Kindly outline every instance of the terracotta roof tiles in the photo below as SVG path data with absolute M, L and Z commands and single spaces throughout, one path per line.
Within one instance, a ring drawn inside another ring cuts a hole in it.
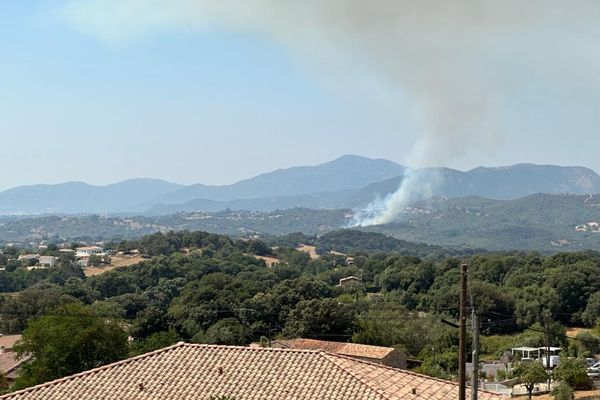
M 6 395 L 0 397 L 6 400 L 90 400 L 95 399 L 150 400 L 176 400 L 207 399 L 211 396 L 229 395 L 238 400 L 396 400 L 456 399 L 459 387 L 454 383 L 320 351 L 188 344 L 181 343 L 170 347 Z M 497 395 L 482 391 L 479 398 L 483 400 L 501 399 Z
M 351 343 L 327 341 L 301 338 L 301 339 L 280 340 L 276 341 L 289 348 L 298 349 L 323 350 L 332 353 L 343 355 L 376 359 L 383 359 L 391 353 L 395 351 L 396 349 L 389 347 L 385 347 Z
M 17 353 L 10 351 L 6 351 L 0 354 L 0 373 L 7 374 L 11 373 L 21 365 L 21 364 L 29 359 L 27 356 L 23 357 L 18 357 Z
M 21 339 L 21 335 L 16 334 L 18 335 L 0 335 L 0 346 L 2 346 L 6 349 L 12 349 L 16 343 L 17 342 Z

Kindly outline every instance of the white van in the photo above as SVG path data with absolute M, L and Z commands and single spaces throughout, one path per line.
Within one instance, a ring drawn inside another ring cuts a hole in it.
M 554 368 L 560 364 L 560 356 L 556 355 L 552 355 L 548 357 L 549 359 L 549 364 L 550 362 L 549 368 Z M 542 363 L 545 368 L 548 368 L 547 363 L 548 360 L 547 357 L 542 357 Z

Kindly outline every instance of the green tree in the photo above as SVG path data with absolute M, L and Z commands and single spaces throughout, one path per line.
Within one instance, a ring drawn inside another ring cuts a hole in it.
M 587 363 L 582 359 L 577 358 L 561 357 L 561 362 L 555 370 L 553 375 L 555 380 L 561 381 L 566 383 L 574 389 L 589 389 L 591 385 L 590 379 L 587 375 Z
M 549 312 L 552 316 L 558 309 L 559 300 L 555 289 L 547 286 L 531 285 L 522 288 L 516 292 L 516 298 L 514 314 L 518 325 L 525 327 L 540 321 L 541 316 Z
M 207 329 L 206 333 L 200 332 L 195 335 L 191 340 L 198 343 L 235 345 L 242 345 L 246 343 L 245 334 L 245 327 L 236 320 L 232 318 L 219 320 L 219 321 Z
M 546 328 L 540 323 L 536 322 L 523 332 L 515 338 L 515 343 L 521 346 L 541 347 L 545 345 L 545 334 Z M 551 322 L 548 329 L 550 336 L 550 346 L 566 347 L 568 344 L 566 338 L 566 330 L 564 326 L 558 322 Z
M 370 310 L 359 317 L 356 323 L 357 327 L 352 338 L 352 342 L 381 346 L 401 348 L 410 355 L 426 362 L 434 350 L 438 356 L 436 364 L 442 359 L 438 355 L 447 350 L 454 350 L 458 343 L 455 329 L 442 324 L 438 318 L 428 317 L 420 318 L 404 309 L 398 307 L 397 309 L 384 310 Z M 448 363 L 448 373 L 455 373 L 454 363 Z
M 535 384 L 544 382 L 548 380 L 548 375 L 546 371 L 540 363 L 534 362 L 528 363 L 521 363 L 517 365 L 514 371 L 514 375 L 518 378 L 518 382 L 524 385 L 528 393 L 528 398 L 531 400 L 532 394 Z
M 583 330 L 578 332 L 576 336 L 577 341 L 576 345 L 578 345 L 581 351 L 581 355 L 587 357 L 592 357 L 595 355 L 600 353 L 600 337 L 593 334 L 592 331 L 587 331 Z
M 172 330 L 168 331 L 163 331 L 154 333 L 149 336 L 148 337 L 133 343 L 131 354 L 136 355 L 146 353 L 172 345 L 178 342 L 180 339 L 176 332 Z
M 555 400 L 572 400 L 575 398 L 575 394 L 573 388 L 563 381 L 561 384 L 552 391 L 552 395 Z
M 579 261 L 570 265 L 564 265 L 552 271 L 547 272 L 548 278 L 547 283 L 551 286 L 555 288 L 558 298 L 564 322 L 579 322 L 584 311 L 591 294 L 597 292 L 597 289 L 600 285 L 600 275 L 597 271 L 597 263 L 590 259 L 589 260 Z
M 334 299 L 314 299 L 312 300 L 301 301 L 289 315 L 288 320 L 283 330 L 283 334 L 288 337 L 301 337 L 308 336 L 318 338 L 331 339 L 332 334 L 339 338 L 343 338 L 347 336 L 351 333 L 354 321 L 354 311 L 349 305 L 341 303 Z
M 87 307 L 80 304 L 69 304 L 58 308 L 50 315 L 44 316 L 30 321 L 27 328 L 23 332 L 21 342 L 14 347 L 19 355 L 31 354 L 31 360 L 23 368 L 22 374 L 17 380 L 15 386 L 21 388 L 55 379 L 93 368 L 122 359 L 128 356 L 129 351 L 126 334 L 121 327 L 118 321 L 104 316 L 97 316 Z
M 0 371 L 0 394 L 3 393 L 5 393 L 10 388 L 10 384 L 4 373 Z
M 593 326 L 597 319 L 600 318 L 600 292 L 592 293 L 588 300 L 587 305 L 582 315 L 582 321 L 589 326 Z
M 89 257 L 88 261 L 87 266 L 92 267 L 96 267 L 101 265 L 103 261 L 102 257 L 98 255 L 92 254 Z
M 5 333 L 19 333 L 26 327 L 28 318 L 47 313 L 60 305 L 76 301 L 74 298 L 64 295 L 59 287 L 52 285 L 37 285 L 23 291 L 16 296 L 7 297 L 0 304 L 0 329 Z
M 19 260 L 15 259 L 12 259 L 8 260 L 5 268 L 7 272 L 14 272 L 17 268 L 21 266 L 21 262 Z
M 61 252 L 59 256 L 58 257 L 59 264 L 64 265 L 68 265 L 76 262 L 76 259 L 75 252 Z

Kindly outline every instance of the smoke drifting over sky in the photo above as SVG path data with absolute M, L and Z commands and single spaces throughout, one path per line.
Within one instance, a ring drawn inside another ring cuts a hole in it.
M 397 104 L 411 104 L 410 109 L 398 109 L 404 118 L 411 118 L 419 128 L 419 138 L 407 160 L 410 166 L 416 168 L 431 165 L 445 165 L 476 152 L 490 154 L 503 145 L 506 131 L 515 127 L 506 126 L 512 96 L 544 89 L 548 96 L 575 96 L 598 107 L 600 99 L 600 1 L 584 0 L 574 2 L 553 0 L 505 1 L 468 0 L 459 1 L 339 0 L 311 0 L 299 1 L 265 0 L 242 1 L 236 0 L 180 0 L 160 1 L 138 0 L 95 0 L 69 3 L 62 14 L 77 29 L 111 43 L 121 44 L 150 33 L 176 29 L 210 31 L 239 31 L 268 36 L 289 50 L 291 54 L 333 85 L 361 91 L 383 107 L 393 107 Z M 428 190 L 419 177 L 412 175 L 407 177 L 397 192 L 375 207 L 376 213 L 358 224 L 384 223 L 392 220 L 404 207 L 414 191 Z

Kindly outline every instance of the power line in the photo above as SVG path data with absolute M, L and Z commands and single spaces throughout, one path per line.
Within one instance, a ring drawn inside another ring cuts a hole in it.
M 600 347 L 600 340 L 590 340 L 573 337 L 552 332 L 533 328 L 525 328 L 525 330 L 527 330 L 541 333 L 548 334 L 552 336 L 564 338 L 583 342 L 591 344 L 599 345 Z

